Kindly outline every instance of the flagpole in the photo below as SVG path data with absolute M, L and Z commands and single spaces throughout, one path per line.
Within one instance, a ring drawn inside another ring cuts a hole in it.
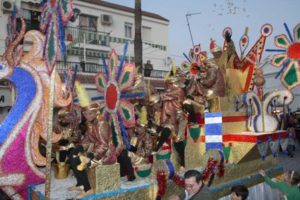
M 53 112 L 54 98 L 55 78 L 56 71 L 55 66 L 51 74 L 50 81 L 50 93 L 49 98 L 50 96 L 49 104 L 48 125 L 47 132 L 47 136 L 46 155 L 46 163 L 45 182 L 45 196 L 46 200 L 50 200 L 51 188 L 51 174 L 52 148 L 52 140 L 53 120 Z

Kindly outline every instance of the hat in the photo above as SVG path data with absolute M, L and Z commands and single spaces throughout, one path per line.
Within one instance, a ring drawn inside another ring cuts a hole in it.
M 99 109 L 99 104 L 95 102 L 91 102 L 93 103 L 90 103 L 90 105 L 85 107 L 82 107 L 82 110 L 83 112 L 88 110 L 93 111 L 93 110 L 98 111 Z
M 217 44 L 216 46 L 215 39 L 214 41 L 211 37 L 210 42 L 210 50 L 212 53 L 217 52 L 223 51 L 221 49 Z
M 83 112 L 89 110 L 98 110 L 99 108 L 99 107 L 98 103 L 94 102 L 91 102 L 91 101 L 84 87 L 82 87 L 79 81 L 76 81 L 75 83 L 76 91 L 79 101 L 81 107 Z
M 66 108 L 61 108 L 58 112 L 58 116 L 61 117 L 63 117 L 71 113 L 71 111 Z

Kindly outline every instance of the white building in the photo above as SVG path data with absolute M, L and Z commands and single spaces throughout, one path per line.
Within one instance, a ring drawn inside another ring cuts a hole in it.
M 125 42 L 129 42 L 127 57 L 127 62 L 134 62 L 134 46 L 133 42 L 134 38 L 134 9 L 120 5 L 97 0 L 74 0 L 74 7 L 81 11 L 75 22 L 69 23 L 65 32 L 68 49 L 68 66 L 85 62 L 85 71 L 89 72 L 98 71 L 101 64 L 100 59 L 103 55 L 106 58 L 111 48 L 115 49 L 118 54 L 122 55 L 123 49 Z M 144 11 L 142 13 L 142 30 L 143 52 L 143 62 L 150 60 L 154 68 L 158 70 L 169 70 L 166 65 L 168 45 L 168 30 L 169 20 L 159 15 Z M 26 20 L 27 30 L 34 29 L 38 29 L 39 25 L 39 17 L 40 13 L 39 0 L 21 0 L 21 14 Z M 13 6 L 14 0 L 1 0 L 0 23 L 2 28 L 0 31 L 0 54 L 2 55 L 6 46 L 6 40 L 8 31 L 5 27 L 9 27 L 8 18 L 12 11 L 12 7 L 4 7 L 4 2 Z M 58 68 L 64 67 L 58 61 Z
M 128 48 L 126 58 L 127 62 L 134 63 L 134 37 L 135 33 L 134 20 L 134 8 L 131 8 L 99 0 L 74 0 L 74 8 L 80 10 L 80 14 L 74 22 L 70 22 L 65 30 L 65 39 L 67 47 L 67 62 L 64 62 L 62 58 L 57 62 L 57 68 L 59 72 L 64 72 L 68 67 L 74 68 L 79 65 L 77 78 L 82 82 L 89 91 L 92 97 L 96 95 L 94 80 L 95 73 L 102 71 L 102 57 L 107 58 L 111 49 L 115 49 L 116 53 L 122 57 L 124 44 L 128 41 Z M 142 11 L 142 32 L 143 54 L 143 63 L 150 61 L 154 69 L 151 74 L 152 79 L 162 79 L 169 69 L 167 65 L 168 43 L 168 32 L 169 20 L 157 14 L 149 12 Z M 12 24 L 9 23 L 9 18 L 13 10 L 13 6 L 15 2 L 19 2 L 18 6 L 21 16 L 26 19 L 27 30 L 39 29 L 39 17 L 41 13 L 40 0 L 22 0 L 18 1 L 12 0 L 1 0 L 0 21 L 1 30 L 0 31 L 0 55 L 4 54 L 7 44 L 7 39 Z M 27 49 L 25 41 L 24 46 L 25 52 Z M 18 21 L 16 27 L 21 26 Z

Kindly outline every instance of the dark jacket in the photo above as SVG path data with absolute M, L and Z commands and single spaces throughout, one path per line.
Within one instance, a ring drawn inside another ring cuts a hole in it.
M 190 196 L 189 200 L 211 200 L 212 198 L 208 188 L 204 186 L 205 187 L 203 187 L 195 194 L 191 197 Z M 185 191 L 179 196 L 181 200 L 185 200 L 186 195 L 185 192 Z

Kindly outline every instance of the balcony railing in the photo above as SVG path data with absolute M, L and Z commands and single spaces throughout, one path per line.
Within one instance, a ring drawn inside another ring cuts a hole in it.
M 66 41 L 70 41 L 71 47 L 80 42 L 83 42 L 83 35 L 85 35 L 86 43 L 93 44 L 95 44 L 103 46 L 107 46 L 109 47 L 111 42 L 114 43 L 125 44 L 123 43 L 130 42 L 131 44 L 135 43 L 133 39 L 126 38 L 122 38 L 111 36 L 109 32 L 94 31 L 87 28 L 77 27 L 66 27 L 65 32 L 65 39 Z M 162 51 L 166 51 L 167 47 L 163 45 L 150 43 L 148 42 L 143 42 L 145 45 L 158 49 Z
M 91 44 L 95 44 L 103 46 L 109 46 L 110 42 L 109 37 L 109 33 L 105 32 L 94 31 L 89 29 L 86 27 L 79 27 L 81 28 L 75 27 L 66 27 L 65 34 L 65 40 L 70 42 L 73 43 L 83 42 L 83 37 L 85 36 L 86 43 Z
M 77 64 L 77 68 L 78 72 L 91 73 L 95 73 L 102 72 L 102 68 L 103 69 L 101 65 L 96 63 L 92 63 L 86 62 L 87 63 L 81 62 L 71 62 L 57 61 L 57 68 L 58 72 L 62 73 L 70 68 L 72 70 L 74 70 L 76 67 Z
M 74 70 L 77 64 L 78 67 L 77 68 L 78 72 L 89 73 L 94 73 L 103 72 L 103 68 L 102 65 L 96 63 L 92 63 L 86 62 L 85 64 L 82 62 L 71 62 L 57 61 L 57 69 L 59 73 L 62 73 L 70 68 L 72 70 Z M 150 78 L 152 78 L 163 79 L 164 77 L 168 72 L 169 71 L 159 70 L 152 70 L 151 73 Z
M 150 76 L 152 78 L 156 78 L 163 79 L 168 72 L 169 71 L 159 70 L 152 70 Z

